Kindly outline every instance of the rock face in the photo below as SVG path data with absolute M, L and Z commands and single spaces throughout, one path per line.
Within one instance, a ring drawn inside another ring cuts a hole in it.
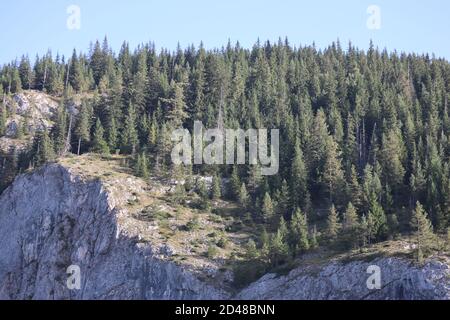
M 440 262 L 430 262 L 420 269 L 416 267 L 407 261 L 395 258 L 384 258 L 368 262 L 353 262 L 345 264 L 335 262 L 315 270 L 308 268 L 295 269 L 286 276 L 277 276 L 273 274 L 268 274 L 241 292 L 236 298 L 250 300 L 269 299 L 284 300 L 288 299 L 313 300 L 450 300 L 450 270 L 448 264 Z M 379 286 L 375 286 L 377 277 L 374 271 L 379 273 Z
M 308 267 L 294 270 L 286 276 L 267 275 L 239 293 L 232 294 L 218 287 L 200 280 L 193 272 L 170 261 L 171 251 L 158 249 L 127 230 L 128 212 L 120 207 L 120 199 L 108 192 L 100 181 L 85 181 L 61 165 L 50 164 L 32 173 L 20 176 L 0 197 L 0 299 L 224 299 L 228 298 L 245 299 L 450 299 L 449 268 L 447 263 L 431 262 L 423 268 L 418 268 L 401 259 L 381 259 L 370 262 L 332 263 L 319 268 Z M 381 290 L 368 290 L 366 283 L 370 275 L 366 272 L 369 265 L 378 265 L 381 270 Z M 70 290 L 67 285 L 67 280 L 70 275 L 66 273 L 68 266 L 78 266 L 80 273 L 80 289 Z
M 56 113 L 58 107 L 58 103 L 54 101 L 51 97 L 43 93 L 34 91 L 29 91 L 16 94 L 7 102 L 7 106 L 10 111 L 14 111 L 15 116 L 7 121 L 6 137 L 16 137 L 18 127 L 26 121 L 27 125 L 27 130 L 32 134 L 36 131 L 50 128 L 52 126 L 51 119 Z
M 49 165 L 34 173 L 19 177 L 12 186 L 0 196 L 0 295 L 0 299 L 218 299 L 228 297 L 225 292 L 203 283 L 187 271 L 179 268 L 174 264 L 158 258 L 149 245 L 140 243 L 138 239 L 129 237 L 117 222 L 121 214 L 126 214 L 113 207 L 108 194 L 103 188 L 100 182 L 84 182 L 73 176 L 63 167 L 56 165 Z M 81 274 L 81 290 L 68 290 L 66 269 L 72 265 L 79 266 Z

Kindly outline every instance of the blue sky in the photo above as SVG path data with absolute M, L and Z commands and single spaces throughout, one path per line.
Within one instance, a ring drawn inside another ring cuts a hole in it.
M 127 39 L 132 48 L 143 42 L 154 41 L 157 47 L 175 49 L 178 42 L 184 47 L 192 43 L 198 45 L 202 40 L 207 48 L 222 47 L 230 38 L 232 42 L 239 40 L 244 47 L 251 47 L 257 39 L 277 41 L 278 37 L 288 37 L 292 45 L 316 43 L 317 47 L 325 47 L 338 38 L 345 44 L 350 40 L 360 48 L 367 48 L 371 38 L 378 47 L 394 50 L 421 53 L 426 52 L 450 59 L 450 1 L 444 0 L 411 1 L 401 0 L 307 0 L 224 0 L 220 1 L 204 0 L 127 0 L 16 0 L 0 2 L 0 63 L 8 62 L 27 52 L 32 59 L 36 53 L 43 54 L 50 48 L 54 54 L 58 52 L 67 56 L 71 54 L 73 48 L 86 52 L 91 41 L 107 36 L 112 47 L 117 52 L 122 42 Z M 377 5 L 381 10 L 381 30 L 370 30 L 366 23 L 369 16 L 366 9 L 371 5 Z M 66 10 L 72 3 L 80 8 L 81 30 L 69 30 L 66 23 L 69 16 Z

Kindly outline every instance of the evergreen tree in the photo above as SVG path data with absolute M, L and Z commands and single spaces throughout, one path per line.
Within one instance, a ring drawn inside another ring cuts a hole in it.
M 318 233 L 317 228 L 314 224 L 311 234 L 309 242 L 311 250 L 312 249 L 317 249 L 319 246 L 318 237 Z
M 286 241 L 285 237 L 283 235 L 282 230 L 278 230 L 271 238 L 270 247 L 270 251 L 269 256 L 272 266 L 278 266 L 288 261 L 289 257 L 289 248 Z
M 31 153 L 31 157 L 33 161 L 34 166 L 38 167 L 43 165 L 48 162 L 53 161 L 55 158 L 54 150 L 52 142 L 50 138 L 47 129 L 37 132 L 35 136 L 33 144 Z
M 58 108 L 57 119 L 55 127 L 53 129 L 53 138 L 55 150 L 56 154 L 62 156 L 65 151 L 66 147 L 67 135 L 68 131 L 67 120 L 68 119 L 64 104 L 63 102 Z
M 303 200 L 308 191 L 307 180 L 307 172 L 303 158 L 303 154 L 300 145 L 299 141 L 297 141 L 295 147 L 294 154 L 294 158 L 292 162 L 291 173 L 290 177 L 292 194 L 292 206 L 301 206 L 303 209 L 305 206 L 305 202 Z
M 93 136 L 93 141 L 91 151 L 94 152 L 104 154 L 108 154 L 109 152 L 109 148 L 104 138 L 104 130 L 102 125 L 100 119 L 97 118 L 97 119 Z
M 358 179 L 358 175 L 356 169 L 356 168 L 353 164 L 351 167 L 350 180 L 348 184 L 349 199 L 350 198 L 352 203 L 357 209 L 361 208 L 362 204 L 362 196 L 361 187 Z
M 250 261 L 255 260 L 257 257 L 258 259 L 258 251 L 256 247 L 256 243 L 251 239 L 247 242 L 245 249 L 246 249 L 245 254 L 245 258 Z
M 291 226 L 291 237 L 294 250 L 297 254 L 303 253 L 309 249 L 310 247 L 309 239 L 308 234 L 309 236 L 308 225 L 306 215 L 302 213 L 300 209 L 296 209 L 296 210 L 292 217 Z M 313 241 L 317 247 L 317 239 Z M 313 234 L 314 238 L 316 237 L 316 234 Z
M 260 250 L 261 254 L 259 255 L 265 258 L 269 258 L 270 246 L 270 238 L 265 227 L 263 227 L 263 229 L 260 235 L 260 237 L 259 241 L 261 249 Z
M 1 103 L 0 106 L 0 137 L 4 136 L 6 132 L 7 115 L 6 111 L 6 107 L 4 107 Z
M 343 199 L 340 196 L 342 190 L 344 178 L 343 175 L 342 166 L 340 160 L 340 153 L 338 150 L 338 145 L 331 136 L 327 140 L 327 146 L 325 156 L 325 164 L 323 174 L 323 181 L 326 186 L 330 201 Z
M 280 190 L 279 195 L 277 198 L 277 213 L 282 216 L 286 218 L 290 218 L 290 214 L 289 216 L 287 215 L 289 212 L 291 200 L 290 199 L 290 194 L 288 185 L 286 181 L 287 180 L 283 180 L 281 187 L 281 192 Z
M 138 146 L 138 135 L 136 127 L 136 115 L 135 111 L 134 106 L 130 105 L 128 109 L 128 113 L 125 120 L 124 127 L 122 133 L 122 148 L 121 148 L 123 152 L 128 153 L 135 154 L 136 150 Z
M 435 244 L 435 236 L 433 232 L 433 228 L 430 221 L 427 217 L 427 213 L 419 202 L 417 202 L 416 207 L 413 213 L 412 218 L 411 225 L 413 229 L 413 235 L 415 239 L 417 246 L 417 252 L 416 252 L 419 263 L 422 263 L 424 259 L 432 252 L 433 247 Z
M 82 145 L 82 143 L 88 143 L 90 140 L 90 121 L 91 113 L 89 108 L 86 104 L 82 104 L 79 109 L 78 118 L 76 122 L 74 131 L 76 136 L 78 139 L 77 153 L 79 156 L 81 151 Z
M 344 228 L 348 230 L 352 230 L 356 228 L 358 224 L 358 216 L 355 208 L 351 202 L 350 202 L 345 213 L 344 220 Z
M 263 201 L 262 209 L 261 210 L 264 221 L 269 221 L 274 215 L 274 209 L 273 205 L 272 200 L 269 193 L 265 193 Z
M 246 188 L 245 183 L 243 183 L 240 189 L 239 196 L 239 203 L 245 208 L 247 208 L 249 205 L 249 199 L 250 201 L 249 195 Z
M 230 185 L 230 194 L 233 200 L 239 200 L 239 196 L 240 190 L 242 185 L 239 177 L 238 168 L 239 167 L 235 166 L 234 165 L 229 185 Z
M 369 212 L 368 217 L 371 222 L 370 227 L 370 233 L 377 239 L 382 239 L 385 237 L 388 230 L 387 222 L 387 218 L 383 209 L 381 205 L 374 199 L 370 202 L 370 208 Z
M 187 107 L 185 102 L 184 89 L 184 84 L 182 83 L 172 82 L 171 87 L 171 94 L 169 99 L 160 99 L 168 106 L 167 119 L 169 121 L 171 128 L 177 129 L 181 127 L 187 117 L 186 111 Z
M 336 240 L 340 229 L 340 226 L 338 214 L 334 205 L 332 205 L 329 211 L 326 228 L 326 234 L 328 238 L 329 241 L 332 242 Z
M 221 189 L 221 180 L 217 174 L 213 176 L 212 191 L 212 199 L 216 200 L 221 198 L 222 194 Z
M 135 174 L 139 177 L 141 177 L 145 179 L 148 179 L 149 175 L 149 171 L 148 164 L 147 155 L 143 152 L 140 154 L 138 154 L 135 167 Z
M 33 87 L 34 77 L 33 70 L 30 63 L 28 56 L 22 56 L 21 61 L 19 67 L 19 74 L 21 81 L 22 87 L 25 89 L 29 90 Z

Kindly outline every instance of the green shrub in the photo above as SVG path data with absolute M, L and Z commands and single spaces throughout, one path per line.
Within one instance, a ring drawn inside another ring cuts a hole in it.
M 217 246 L 212 244 L 208 247 L 207 254 L 207 256 L 208 258 L 213 259 L 217 256 L 218 252 Z

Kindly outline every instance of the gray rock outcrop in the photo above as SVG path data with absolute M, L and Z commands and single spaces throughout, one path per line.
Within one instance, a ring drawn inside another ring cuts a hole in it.
M 396 258 L 380 258 L 370 262 L 364 262 L 358 261 L 345 263 L 339 262 L 334 262 L 320 268 L 299 268 L 292 271 L 287 276 L 279 276 L 272 274 L 268 274 L 242 291 L 237 297 L 238 299 L 253 300 L 265 299 L 286 300 L 294 299 L 303 300 L 450 300 L 450 269 L 447 263 L 433 261 L 420 268 L 405 260 Z M 374 272 L 379 272 L 379 278 Z
M 159 259 L 151 247 L 135 238 L 129 237 L 118 222 L 119 216 L 124 213 L 112 206 L 104 189 L 99 181 L 84 182 L 71 175 L 64 167 L 54 164 L 38 170 L 34 173 L 21 176 L 0 196 L 0 299 L 218 299 L 228 297 L 225 292 L 203 283 L 188 271 L 180 268 L 170 262 Z M 67 268 L 72 265 L 80 266 L 81 284 L 80 290 L 69 290 L 67 286 Z

